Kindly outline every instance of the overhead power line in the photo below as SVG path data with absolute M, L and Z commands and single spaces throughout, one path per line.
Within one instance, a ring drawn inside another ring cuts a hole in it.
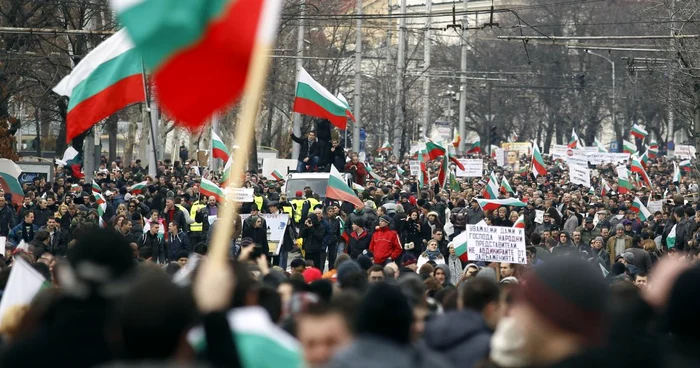
M 626 36 L 497 36 L 497 39 L 508 40 L 548 40 L 552 41 L 561 40 L 623 40 L 666 39 L 685 39 L 700 38 L 700 35 L 637 35 L 631 36 Z

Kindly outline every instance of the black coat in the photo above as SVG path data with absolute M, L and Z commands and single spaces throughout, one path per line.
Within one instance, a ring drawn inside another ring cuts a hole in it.
M 291 134 L 291 137 L 294 142 L 298 143 L 301 147 L 299 152 L 298 161 L 302 161 L 306 158 L 310 158 L 315 156 L 319 156 L 319 147 L 316 141 L 311 142 L 310 147 L 308 139 L 301 138 L 297 137 L 293 134 Z
M 412 253 L 417 259 L 423 251 L 423 238 L 421 233 L 420 226 L 418 220 L 415 221 L 409 218 L 406 222 L 405 220 L 403 227 L 400 232 L 401 242 L 404 246 L 412 241 L 414 244 L 414 248 L 406 251 Z
M 372 235 L 366 229 L 358 239 L 356 232 L 351 232 L 349 241 L 348 252 L 352 259 L 357 259 L 361 254 L 362 256 L 363 251 L 368 249 L 371 242 Z
M 325 229 L 320 223 L 316 216 L 310 216 L 312 223 L 312 227 L 307 227 L 305 223 L 301 225 L 302 227 L 301 236 L 303 239 L 303 249 L 308 253 L 312 253 L 321 252 L 323 249 L 323 242 L 325 235 Z
M 5 205 L 0 211 L 0 236 L 8 236 L 10 231 L 16 224 L 14 213 L 12 209 L 9 205 Z
M 269 253 L 269 246 L 267 238 L 267 227 L 265 226 L 258 228 L 252 226 L 248 226 L 243 228 L 242 234 L 243 238 L 251 238 L 255 244 L 261 247 L 263 251 L 262 253 L 266 255 Z

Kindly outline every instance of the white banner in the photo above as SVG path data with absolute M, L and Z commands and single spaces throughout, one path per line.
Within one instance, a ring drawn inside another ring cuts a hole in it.
M 576 165 L 583 167 L 588 167 L 588 159 L 584 152 L 576 151 L 574 155 L 570 156 L 566 156 L 566 161 L 569 166 Z
M 544 212 L 543 210 L 534 210 L 536 211 L 535 218 L 534 222 L 540 224 L 544 223 L 543 222 Z
M 616 169 L 618 178 L 621 179 L 628 179 L 628 172 L 626 167 L 624 166 L 618 166 Z
M 567 145 L 555 145 L 557 144 L 551 146 L 550 152 L 551 156 L 555 158 L 562 158 L 567 156 L 567 152 L 568 148 Z
M 649 201 L 647 205 L 647 209 L 653 214 L 658 211 L 663 211 L 663 201 L 661 200 L 657 200 L 659 201 Z
M 497 148 L 495 152 L 497 163 L 498 166 L 501 167 L 505 166 L 506 160 L 506 152 L 505 150 L 501 148 Z
M 459 162 L 465 167 L 464 171 L 457 167 L 456 170 L 456 177 L 483 177 L 483 163 L 482 159 L 459 159 Z
M 410 175 L 413 176 L 418 176 L 420 172 L 420 162 L 417 160 L 411 160 L 410 162 L 409 160 L 410 170 Z
M 688 159 L 695 158 L 696 152 L 696 150 L 694 146 L 686 145 L 677 145 L 675 146 L 674 155 L 677 157 L 684 159 Z
M 505 262 L 509 263 L 526 264 L 525 237 L 524 229 L 519 228 L 473 225 L 466 225 L 467 236 L 468 256 L 470 261 Z
M 569 176 L 571 184 L 578 184 L 590 187 L 590 171 L 588 168 L 576 165 L 569 165 Z
M 629 159 L 630 153 L 615 153 L 597 152 L 588 153 L 588 160 L 591 165 L 598 165 L 604 163 L 621 163 Z
M 231 196 L 234 201 L 241 202 L 253 202 L 254 198 L 254 188 L 227 188 L 227 196 Z
M 284 234 L 289 221 L 289 216 L 286 214 L 260 214 L 259 216 L 263 218 L 267 224 L 268 238 L 268 243 L 276 243 L 274 244 L 269 244 L 270 251 L 278 256 L 284 240 Z M 246 218 L 250 217 L 250 214 L 242 214 L 241 218 L 244 222 Z

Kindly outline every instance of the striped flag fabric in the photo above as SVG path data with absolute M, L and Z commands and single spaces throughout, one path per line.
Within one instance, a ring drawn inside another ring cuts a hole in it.
M 674 168 L 672 180 L 673 183 L 680 183 L 681 179 L 681 173 L 679 169 L 678 164 L 674 162 Z
M 102 192 L 102 188 L 93 180 L 91 186 L 91 191 L 94 193 L 100 193 Z
M 509 183 L 505 175 L 502 177 L 500 189 L 502 193 L 511 193 L 515 194 L 514 190 L 512 188 Z
M 539 175 L 546 175 L 547 172 L 543 158 L 536 143 L 537 142 L 533 142 L 533 146 L 532 165 L 531 170 L 532 174 L 536 177 Z
M 497 199 L 483 199 L 477 198 L 477 202 L 478 202 L 483 211 L 496 210 L 502 206 L 506 206 L 525 207 L 527 204 L 515 198 Z
M 143 66 L 139 52 L 135 48 L 126 30 L 122 29 L 101 43 L 84 57 L 75 67 L 68 76 L 64 77 L 53 89 L 55 93 L 69 98 L 66 119 L 66 143 L 70 141 L 102 120 L 129 105 L 145 101 L 145 93 L 143 71 Z
M 515 228 L 520 228 L 525 229 L 526 225 L 524 218 L 524 215 L 520 215 L 516 221 L 513 226 Z
M 146 66 L 152 73 L 152 79 L 160 105 L 170 118 L 191 130 L 199 128 L 215 113 L 228 107 L 240 98 L 245 86 L 254 47 L 269 48 L 274 44 L 282 0 L 248 0 L 186 1 L 154 0 L 109 0 L 120 22 L 124 26 Z
M 40 290 L 44 287 L 47 280 L 35 269 L 21 257 L 17 257 L 13 262 L 7 283 L 3 293 L 3 297 L 0 301 L 0 315 L 4 316 L 8 309 L 17 306 L 29 305 Z M 3 318 L 0 323 L 5 319 Z
M 650 159 L 654 159 L 658 157 L 658 153 L 659 147 L 658 143 L 656 141 L 652 140 L 649 144 L 648 151 L 648 156 Z
M 334 165 L 331 165 L 331 170 L 326 190 L 326 197 L 352 203 L 359 209 L 364 207 L 364 203 L 360 200 L 350 186 L 345 182 L 340 173 L 335 167 Z
M 625 166 L 620 166 L 616 169 L 618 177 L 618 192 L 621 194 L 625 194 L 629 192 L 632 188 L 632 184 L 629 177 L 629 172 Z
M 668 249 L 670 249 L 675 248 L 676 238 L 676 229 L 677 225 L 674 224 L 666 239 L 666 244 Z
M 328 120 L 335 126 L 342 130 L 346 129 L 348 114 L 348 107 L 319 83 L 312 78 L 305 69 L 301 68 L 297 77 L 296 93 L 292 110 L 298 113 Z
M 463 257 L 467 257 L 468 252 L 467 239 L 467 235 L 466 231 L 463 231 L 455 237 L 452 241 L 453 247 L 454 245 L 455 255 L 461 258 Z
M 630 134 L 635 137 L 639 139 L 643 139 L 647 137 L 648 133 L 644 128 L 637 124 L 634 124 L 631 129 Z
M 579 138 L 575 131 L 576 130 L 572 128 L 572 134 L 569 142 L 567 146 L 568 148 L 573 149 L 577 148 L 577 147 L 579 143 Z
M 141 181 L 143 182 L 136 183 L 131 186 L 130 190 L 129 190 L 132 195 L 138 194 L 142 194 L 144 193 L 147 186 L 147 181 Z
M 604 179 L 602 179 L 601 192 L 601 196 L 606 196 L 607 194 L 611 189 L 611 188 L 608 184 Z
M 479 140 L 476 141 L 470 144 L 469 148 L 466 153 L 469 154 L 477 154 L 481 153 L 481 145 Z
M 424 155 L 422 151 L 418 153 L 418 160 L 420 165 L 419 180 L 419 184 L 420 188 L 426 188 L 429 184 L 429 176 L 427 171 L 426 160 L 427 155 Z
M 692 172 L 692 167 L 691 160 L 687 159 L 689 160 L 686 160 L 680 161 L 679 166 L 682 170 L 690 172 L 691 170 Z
M 432 141 L 433 140 L 428 140 L 425 144 L 429 159 L 434 160 L 446 154 L 446 149 L 438 144 Z
M 637 152 L 637 148 L 635 143 L 630 142 L 626 140 L 623 140 L 623 152 L 626 153 L 634 154 Z
M 13 161 L 8 159 L 0 159 L 0 185 L 6 194 L 7 193 L 12 194 L 12 203 L 21 204 L 24 198 L 24 193 L 22 187 L 19 182 L 19 178 L 23 170 Z
M 461 136 L 460 136 L 458 131 L 456 131 L 455 134 L 454 139 L 453 137 L 452 146 L 457 149 L 461 141 Z
M 459 192 L 461 191 L 461 188 L 459 183 L 456 178 L 454 171 L 450 170 L 449 186 L 452 191 Z
M 216 159 L 220 159 L 226 162 L 229 160 L 230 153 L 228 149 L 221 138 L 220 138 L 216 132 L 212 130 L 211 133 L 212 157 Z
M 650 179 L 646 172 L 646 171 L 638 159 L 634 158 L 632 158 L 632 160 L 631 171 L 639 174 L 644 182 L 650 189 L 652 188 L 652 184 Z
M 378 152 L 391 151 L 392 149 L 388 140 L 387 139 L 379 149 L 377 149 Z
M 647 219 L 651 218 L 652 214 L 651 213 L 647 208 L 636 195 L 634 199 L 634 201 L 633 199 L 631 210 L 637 213 L 638 213 L 638 215 L 642 221 L 646 221 Z
M 355 118 L 351 111 L 350 106 L 346 98 L 340 93 L 338 93 L 337 97 L 340 102 L 346 107 L 346 115 L 353 121 L 355 121 Z
M 444 188 L 447 184 L 447 183 L 449 176 L 449 154 L 446 150 L 445 155 L 442 159 L 439 172 L 438 173 L 438 182 L 440 186 L 440 188 Z
M 200 194 L 206 196 L 206 197 L 213 196 L 216 198 L 217 202 L 223 203 L 226 199 L 226 195 L 224 190 L 219 186 L 213 182 L 207 179 L 202 178 L 200 184 L 199 190 Z
M 489 199 L 497 199 L 499 191 L 499 182 L 494 172 L 492 171 L 486 186 L 484 189 L 482 194 L 484 198 Z
M 608 151 L 602 143 L 596 138 L 594 140 L 594 145 L 598 150 L 598 152 L 605 153 L 609 152 Z
M 278 170 L 274 170 L 271 175 L 274 179 L 278 181 L 282 181 L 284 177 L 283 176 Z

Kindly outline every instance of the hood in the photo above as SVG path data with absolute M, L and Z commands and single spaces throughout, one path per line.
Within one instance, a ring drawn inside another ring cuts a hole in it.
M 426 325 L 424 335 L 424 339 L 429 346 L 435 350 L 442 351 L 453 348 L 458 345 L 463 343 L 477 335 L 491 332 L 480 314 L 474 311 L 468 310 L 450 312 L 429 321 Z
M 476 277 L 479 278 L 485 278 L 490 279 L 494 282 L 497 282 L 497 278 L 495 270 L 489 267 L 484 267 L 478 272 Z
M 472 267 L 477 269 L 477 273 L 479 269 L 480 271 L 480 267 L 475 263 L 468 263 L 464 268 L 462 272 L 462 274 L 464 274 L 466 273 L 468 269 Z
M 436 266 L 436 269 L 442 269 L 445 274 L 445 280 L 444 284 L 450 284 L 451 282 L 451 273 L 448 265 L 446 264 L 440 264 Z

